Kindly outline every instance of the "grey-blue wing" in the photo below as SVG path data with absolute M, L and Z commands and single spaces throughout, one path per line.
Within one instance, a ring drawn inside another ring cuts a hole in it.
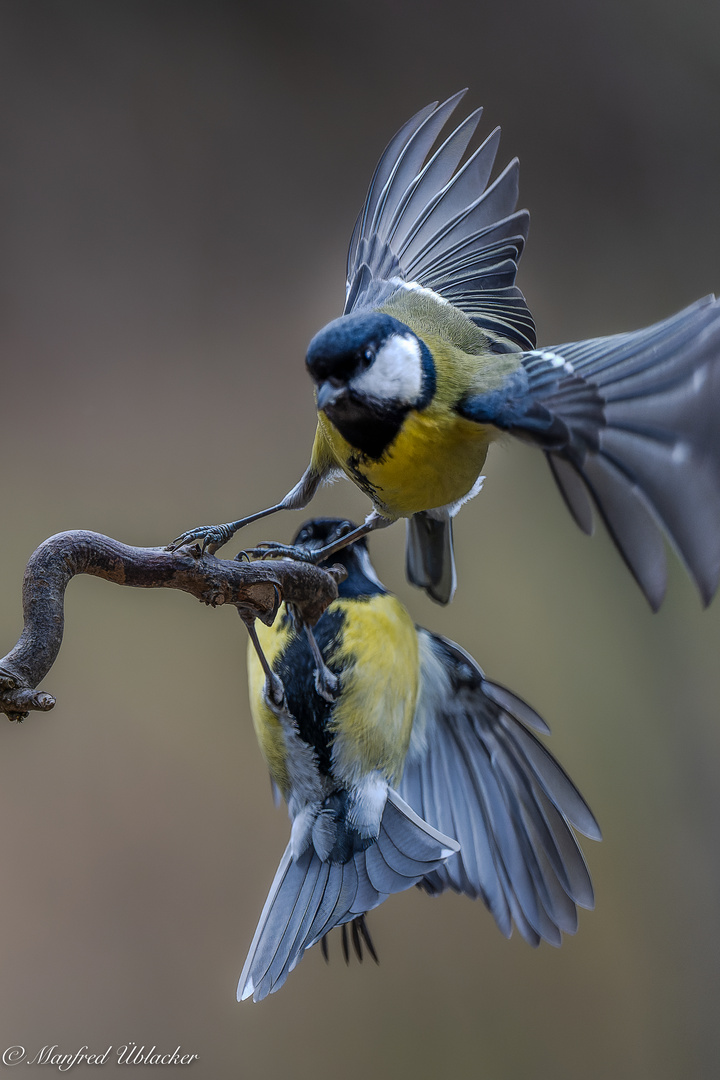
M 594 503 L 620 552 L 654 610 L 662 604 L 668 575 L 662 533 L 668 537 L 692 576 L 705 604 L 715 595 L 720 574 L 720 303 L 711 296 L 644 330 L 530 351 L 523 355 L 522 364 L 503 390 L 468 398 L 461 405 L 463 415 L 480 422 L 490 422 L 542 448 L 568 508 L 583 532 L 592 532 Z
M 389 144 L 379 162 L 352 237 L 348 255 L 346 313 L 365 306 L 378 306 L 404 282 L 414 282 L 437 292 L 481 326 L 514 342 L 519 348 L 532 348 L 535 343 L 534 322 L 514 278 L 530 225 L 527 211 L 515 212 L 518 196 L 518 162 L 514 159 L 488 187 L 498 145 L 498 128 L 460 165 L 483 110 L 473 112 L 432 152 L 439 134 L 466 91 L 427 107 L 406 123 Z
M 421 817 L 458 839 L 461 851 L 425 878 L 424 886 L 431 894 L 449 888 L 485 902 L 505 936 L 510 936 L 513 921 L 527 941 L 536 946 L 541 939 L 560 945 L 562 932 L 571 933 L 578 927 L 576 905 L 592 908 L 594 900 L 590 878 L 573 829 L 599 840 L 601 832 L 588 806 L 561 766 L 527 727 L 547 732 L 546 725 L 529 706 L 509 691 L 489 682 L 473 659 L 456 644 L 419 629 L 423 680 L 411 746 L 399 791 Z

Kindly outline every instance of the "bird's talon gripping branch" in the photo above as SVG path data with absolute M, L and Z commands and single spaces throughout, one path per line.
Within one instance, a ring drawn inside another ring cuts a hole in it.
M 278 558 L 286 558 L 312 565 L 316 563 L 314 553 L 295 545 L 285 545 L 273 542 L 265 542 L 253 548 L 247 549 L 245 554 L 251 558 L 259 559 Z
M 167 547 L 167 551 L 173 551 L 199 540 L 199 551 L 201 555 L 208 554 L 212 555 L 230 539 L 235 531 L 231 523 L 212 526 L 201 526 L 183 533 L 172 541 Z
M 314 624 L 338 594 L 338 583 L 346 575 L 343 567 L 323 570 L 293 562 L 239 566 L 233 561 L 188 559 L 186 550 L 176 554 L 162 548 L 135 548 L 100 534 L 79 530 L 55 535 L 41 544 L 28 561 L 23 588 L 24 627 L 18 643 L 0 660 L 0 711 L 13 721 L 24 720 L 31 711 L 46 712 L 55 706 L 55 698 L 34 688 L 46 677 L 59 652 L 63 636 L 65 588 L 76 574 L 88 574 L 127 586 L 142 588 L 174 588 L 188 593 L 204 603 L 235 607 L 252 632 L 255 618 L 269 626 L 273 622 L 283 598 L 295 604 L 304 620 Z M 274 693 L 284 699 L 281 686 L 274 686 Z

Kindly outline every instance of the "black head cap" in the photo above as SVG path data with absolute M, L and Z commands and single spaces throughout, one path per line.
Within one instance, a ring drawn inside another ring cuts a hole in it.
M 312 378 L 318 385 L 326 380 L 336 381 L 337 385 L 344 384 L 371 365 L 378 350 L 394 334 L 406 335 L 411 332 L 406 325 L 389 315 L 383 313 L 366 311 L 341 317 L 329 323 L 311 340 L 306 357 L 306 363 Z
M 357 528 L 356 524 L 346 519 L 328 517 L 308 520 L 300 527 L 293 540 L 293 545 L 305 548 L 309 550 L 316 550 L 353 531 Z M 336 556 L 332 556 L 330 561 L 340 561 L 339 556 L 357 545 L 361 545 L 367 551 L 367 545 L 364 537 L 345 549 L 341 549 Z
M 364 537 L 336 552 L 320 565 L 325 566 L 336 564 L 342 564 L 348 572 L 348 578 L 339 584 L 339 593 L 341 597 L 366 597 L 387 591 L 378 580 L 369 558 L 366 538 Z M 293 541 L 294 544 L 312 551 L 325 546 L 356 529 L 356 525 L 347 519 L 335 518 L 317 518 L 305 522 L 298 531 Z

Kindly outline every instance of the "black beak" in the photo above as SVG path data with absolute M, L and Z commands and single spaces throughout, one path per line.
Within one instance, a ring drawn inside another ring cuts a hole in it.
M 346 394 L 346 388 L 343 386 L 338 387 L 332 385 L 330 381 L 326 380 L 317 388 L 317 406 L 318 410 L 323 411 L 329 406 L 333 405 Z

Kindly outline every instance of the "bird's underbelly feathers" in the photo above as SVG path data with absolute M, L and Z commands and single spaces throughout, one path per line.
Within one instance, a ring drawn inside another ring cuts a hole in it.
M 400 777 L 410 739 L 419 683 L 419 651 L 415 626 L 403 605 L 392 595 L 380 594 L 361 599 L 340 599 L 333 602 L 326 613 L 341 629 L 322 649 L 326 663 L 340 679 L 341 694 L 324 721 L 325 738 L 331 749 L 333 774 L 339 781 L 350 784 L 369 772 L 377 769 L 389 778 Z M 289 791 L 285 740 L 280 722 L 263 701 L 264 674 L 252 645 L 248 650 L 248 675 L 251 711 L 258 741 L 272 778 L 286 797 Z M 300 644 L 290 623 L 283 618 L 284 606 L 272 627 L 255 624 L 261 645 L 272 670 L 279 672 L 291 646 L 308 648 L 303 636 Z M 316 691 L 313 678 L 305 678 L 306 684 L 296 689 L 316 705 L 318 716 L 327 714 L 327 707 Z M 293 707 L 293 689 L 289 682 L 285 685 L 291 711 Z M 315 634 L 320 637 L 321 620 Z
M 380 512 L 391 518 L 408 517 L 418 512 L 451 504 L 467 495 L 480 474 L 484 465 L 489 444 L 499 434 L 494 428 L 469 421 L 445 411 L 431 409 L 410 412 L 397 436 L 380 459 L 370 458 L 352 447 L 321 412 L 319 422 L 333 456 L 348 477 L 366 491 Z
M 333 772 L 347 783 L 354 783 L 365 773 L 377 769 L 388 778 L 399 780 L 410 740 L 419 684 L 419 649 L 415 627 L 406 609 L 393 595 L 379 594 L 362 600 L 341 598 L 331 606 L 345 614 L 342 634 L 335 647 L 326 654 L 329 666 L 340 675 L 342 692 L 332 714 L 331 725 L 333 736 Z

